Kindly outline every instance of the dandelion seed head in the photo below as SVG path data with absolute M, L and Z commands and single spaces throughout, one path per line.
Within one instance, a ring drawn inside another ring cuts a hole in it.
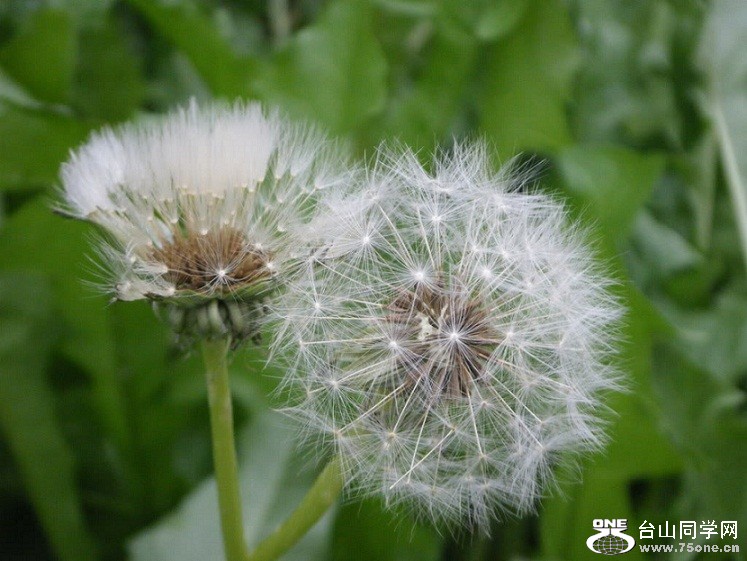
M 115 298 L 123 300 L 151 299 L 187 307 L 202 306 L 212 301 L 231 302 L 208 316 L 234 326 L 239 316 L 256 311 L 253 306 L 237 316 L 232 308 L 240 302 L 253 301 L 276 286 L 278 274 L 292 257 L 293 238 L 306 226 L 319 180 L 328 185 L 342 180 L 339 151 L 314 128 L 295 124 L 256 103 L 199 107 L 194 102 L 165 116 L 94 133 L 86 143 L 73 152 L 61 170 L 63 209 L 66 213 L 99 225 L 107 239 L 100 254 Z
M 325 439 L 326 427 L 334 425 L 345 433 L 344 447 L 334 437 L 330 442 L 343 461 L 352 491 L 384 496 L 388 504 L 403 504 L 424 518 L 487 529 L 492 519 L 504 510 L 519 513 L 532 509 L 551 483 L 554 465 L 599 448 L 603 442 L 602 395 L 618 386 L 618 376 L 610 364 L 620 307 L 609 292 L 612 282 L 595 263 L 582 230 L 570 223 L 560 203 L 527 189 L 526 179 L 510 165 L 496 173 L 491 170 L 484 145 L 458 145 L 451 156 L 438 157 L 430 174 L 410 151 L 398 156 L 383 152 L 367 179 L 320 205 L 319 223 L 336 223 L 314 261 L 291 279 L 289 292 L 273 311 L 281 327 L 273 347 L 289 364 L 284 386 L 295 400 L 287 412 L 303 420 L 306 437 Z M 334 313 L 309 316 L 308 294 L 335 303 Z M 365 251 L 347 240 L 360 240 L 362 231 L 377 241 Z M 331 400 L 327 387 L 332 378 L 346 387 Z M 298 340 L 308 343 L 299 353 Z

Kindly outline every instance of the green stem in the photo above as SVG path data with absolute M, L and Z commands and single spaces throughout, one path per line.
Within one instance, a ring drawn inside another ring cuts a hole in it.
M 230 343 L 230 338 L 211 340 L 204 340 L 202 344 L 203 358 L 206 371 L 213 449 L 214 468 L 217 485 L 221 525 L 226 561 L 246 561 L 248 553 L 244 539 L 241 502 L 238 479 L 237 461 L 234 440 L 233 415 L 227 365 L 227 356 Z
M 230 344 L 230 339 L 204 340 L 202 344 L 203 357 L 206 371 L 212 434 L 215 477 L 217 483 L 221 525 L 226 561 L 274 561 L 300 540 L 334 503 L 342 490 L 344 483 L 339 459 L 332 460 L 324 469 L 301 502 L 289 517 L 270 536 L 263 540 L 252 554 L 248 554 L 244 539 L 242 513 L 234 439 L 233 416 L 227 366 L 227 355 Z
M 716 132 L 718 137 L 725 174 L 736 217 L 737 227 L 740 238 L 744 260 L 747 266 L 747 185 L 741 172 L 734 144 L 733 128 L 731 131 L 721 105 L 717 100 L 712 107 L 712 113 Z
M 322 471 L 307 494 L 291 515 L 270 536 L 263 540 L 249 557 L 249 561 L 274 561 L 299 541 L 308 531 L 327 511 L 334 504 L 344 485 L 342 470 L 339 459 L 334 459 Z

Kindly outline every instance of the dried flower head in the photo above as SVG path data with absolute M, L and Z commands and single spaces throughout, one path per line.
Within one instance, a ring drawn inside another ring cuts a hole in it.
M 435 173 L 429 175 L 411 152 L 401 156 L 384 155 L 358 192 L 328 198 L 315 229 L 327 235 L 327 242 L 312 254 L 277 309 L 280 327 L 274 349 L 290 363 L 286 386 L 293 401 L 287 411 L 305 422 L 306 436 L 331 442 L 346 468 L 351 488 L 411 506 L 415 513 L 436 521 L 459 522 L 484 529 L 501 509 L 519 512 L 530 510 L 552 480 L 552 468 L 560 459 L 598 448 L 604 438 L 599 414 L 600 393 L 616 386 L 616 376 L 608 361 L 620 308 L 608 291 L 611 282 L 597 267 L 578 227 L 570 224 L 561 205 L 544 195 L 526 193 L 526 175 L 508 165 L 496 175 L 489 169 L 486 147 L 465 145 L 435 162 Z
M 160 119 L 97 132 L 61 167 L 65 213 L 100 225 L 108 235 L 101 249 L 105 269 L 112 275 L 114 298 L 122 300 L 150 299 L 159 302 L 176 331 L 205 334 L 230 332 L 238 340 L 256 332 L 253 321 L 260 296 L 275 285 L 278 276 L 288 268 L 292 245 L 287 236 L 309 215 L 317 191 L 339 180 L 335 151 L 318 131 L 288 122 L 273 111 L 266 111 L 258 104 L 217 105 L 200 109 L 195 102 Z

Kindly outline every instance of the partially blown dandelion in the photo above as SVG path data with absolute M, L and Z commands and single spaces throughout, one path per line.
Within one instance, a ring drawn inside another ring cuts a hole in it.
M 308 435 L 332 442 L 355 491 L 384 496 L 436 521 L 459 521 L 484 529 L 499 510 L 529 511 L 552 479 L 552 469 L 559 459 L 598 448 L 604 438 L 598 413 L 601 392 L 616 386 L 616 375 L 607 362 L 619 307 L 607 291 L 611 283 L 595 265 L 579 229 L 569 224 L 562 206 L 544 195 L 524 193 L 526 178 L 507 165 L 497 176 L 490 171 L 484 146 L 459 146 L 451 156 L 436 162 L 433 176 L 425 171 L 411 152 L 399 157 L 384 155 L 359 192 L 328 199 L 315 230 L 326 232 L 327 242 L 312 254 L 277 311 L 281 322 L 275 350 L 290 361 L 286 384 L 294 401 L 287 410 L 305 423 Z
M 201 109 L 195 103 L 155 121 L 131 125 L 94 134 L 61 169 L 65 205 L 61 212 L 100 225 L 108 236 L 102 246 L 103 267 L 112 274 L 114 298 L 122 300 L 150 299 L 178 333 L 190 343 L 200 341 L 204 360 L 211 425 L 214 464 L 224 552 L 227 561 L 244 561 L 250 557 L 246 546 L 234 440 L 233 418 L 227 360 L 229 347 L 258 334 L 266 297 L 296 264 L 297 232 L 313 213 L 318 191 L 345 179 L 347 172 L 340 172 L 339 153 L 315 130 L 289 123 L 273 111 L 266 111 L 258 104 L 216 105 Z M 292 535 L 265 542 L 263 551 L 285 550 L 293 541 Z M 331 484 L 341 485 L 338 471 L 327 470 Z
M 102 246 L 103 265 L 114 279 L 113 295 L 119 300 L 149 299 L 166 304 L 165 314 L 175 329 L 204 335 L 229 333 L 237 341 L 256 332 L 254 321 L 259 296 L 273 286 L 278 275 L 287 268 L 293 245 L 286 235 L 304 221 L 317 191 L 339 180 L 334 152 L 318 131 L 292 124 L 257 104 L 197 108 L 195 104 L 154 121 L 95 133 L 62 167 L 64 213 L 98 224 L 110 235 Z

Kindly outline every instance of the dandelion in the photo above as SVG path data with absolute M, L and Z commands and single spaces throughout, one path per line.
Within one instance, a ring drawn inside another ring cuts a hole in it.
M 315 129 L 289 123 L 276 112 L 265 110 L 258 104 L 217 105 L 200 109 L 195 102 L 160 119 L 95 133 L 61 168 L 65 214 L 98 224 L 108 235 L 101 245 L 102 266 L 112 280 L 111 292 L 117 300 L 152 299 L 177 331 L 192 335 L 231 334 L 236 342 L 255 334 L 260 297 L 273 287 L 291 264 L 293 244 L 288 237 L 304 220 L 318 191 L 340 180 L 335 152 Z
M 346 172 L 339 172 L 339 153 L 314 129 L 290 123 L 275 112 L 263 109 L 259 104 L 216 105 L 201 109 L 193 103 L 158 120 L 95 133 L 62 167 L 64 214 L 99 225 L 107 237 L 101 245 L 102 265 L 113 279 L 112 293 L 117 300 L 150 299 L 187 343 L 200 341 L 204 360 L 224 554 L 227 561 L 244 561 L 250 557 L 245 540 L 234 438 L 233 415 L 227 363 L 229 347 L 258 334 L 266 296 L 275 290 L 297 261 L 297 236 L 314 209 L 319 191 L 346 180 Z M 339 471 L 329 468 L 320 482 L 330 488 L 342 486 Z M 286 550 L 294 540 L 284 538 L 265 543 L 263 552 L 277 547 L 278 540 Z
M 461 145 L 449 157 L 438 158 L 430 175 L 410 151 L 401 156 L 383 155 L 364 184 L 346 194 L 328 197 L 316 220 L 316 230 L 327 234 L 327 243 L 313 251 L 275 311 L 279 328 L 274 351 L 289 363 L 285 382 L 291 401 L 287 411 L 304 422 L 305 436 L 331 444 L 340 458 L 352 491 L 384 496 L 388 503 L 408 505 L 414 513 L 437 522 L 460 523 L 483 530 L 502 509 L 521 514 L 531 509 L 551 484 L 556 464 L 600 447 L 605 437 L 599 413 L 603 392 L 617 387 L 617 377 L 609 361 L 620 308 L 609 292 L 611 282 L 595 264 L 582 230 L 570 223 L 562 206 L 549 197 L 527 191 L 528 174 L 508 164 L 497 175 L 491 171 L 485 146 Z

